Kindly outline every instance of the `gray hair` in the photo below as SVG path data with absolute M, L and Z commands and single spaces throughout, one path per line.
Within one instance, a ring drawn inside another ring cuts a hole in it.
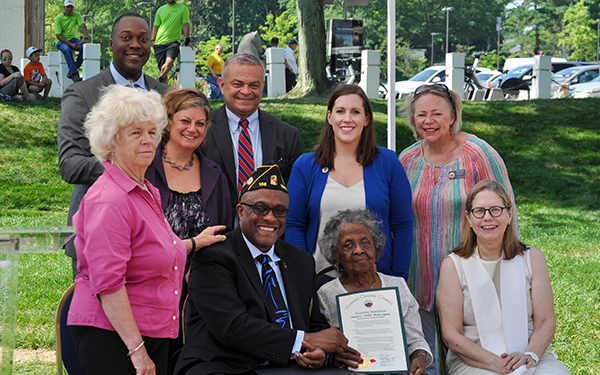
M 84 125 L 86 135 L 90 142 L 91 152 L 102 162 L 108 159 L 111 146 L 116 138 L 119 130 L 132 124 L 149 122 L 156 126 L 156 140 L 158 140 L 167 123 L 166 111 L 159 93 L 136 88 L 132 88 L 114 84 L 101 89 L 101 96 L 98 102 L 87 115 Z
M 377 260 L 383 254 L 386 238 L 379 226 L 379 221 L 376 220 L 374 215 L 371 211 L 364 209 L 349 209 L 340 211 L 333 215 L 325 226 L 324 231 L 319 241 L 320 248 L 326 260 L 331 264 L 336 264 L 338 257 L 338 247 L 339 233 L 347 224 L 359 224 L 363 225 L 367 228 L 373 239 L 376 251 Z M 343 275 L 346 271 L 342 269 L 340 271 Z
M 222 69 L 222 79 L 225 80 L 226 78 L 226 73 L 227 69 L 230 64 L 237 64 L 244 65 L 259 66 L 263 72 L 264 77 L 264 70 L 263 63 L 259 59 L 252 55 L 244 53 L 237 53 L 228 58 L 225 63 Z
M 418 98 L 428 93 L 436 95 L 444 99 L 448 106 L 455 115 L 455 120 L 452 126 L 451 134 L 457 134 L 460 130 L 462 126 L 462 101 L 459 95 L 450 89 L 447 95 L 445 92 L 441 92 L 433 88 L 432 86 L 422 89 L 418 96 L 415 96 L 414 93 L 408 96 L 405 100 L 402 106 L 398 111 L 398 115 L 407 119 L 408 123 L 414 134 L 415 138 L 418 138 L 418 133 L 414 118 L 415 114 L 415 104 Z

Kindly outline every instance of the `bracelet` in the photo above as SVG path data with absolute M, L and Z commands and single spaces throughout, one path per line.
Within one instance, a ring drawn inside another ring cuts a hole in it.
M 141 348 L 145 343 L 145 341 L 143 341 L 134 349 L 129 351 L 127 355 L 129 357 Z
M 192 247 L 190 253 L 193 254 L 196 250 L 196 243 L 194 239 L 195 238 L 190 238 L 191 244 L 192 242 Z
M 531 356 L 534 361 L 536 366 L 539 361 L 539 358 L 536 353 L 532 352 L 525 352 L 522 354 Z

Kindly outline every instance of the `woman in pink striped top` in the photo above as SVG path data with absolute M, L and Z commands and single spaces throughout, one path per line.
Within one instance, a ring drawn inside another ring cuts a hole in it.
M 402 110 L 418 141 L 404 150 L 399 158 L 406 171 L 411 187 L 412 194 L 413 230 L 413 250 L 408 283 L 420 306 L 420 310 L 425 336 L 434 353 L 436 344 L 434 305 L 435 293 L 442 261 L 459 242 L 467 194 L 476 183 L 483 180 L 494 180 L 499 182 L 509 191 L 515 208 L 514 196 L 505 165 L 499 154 L 487 143 L 474 135 L 459 131 L 462 125 L 462 102 L 459 96 L 442 84 L 425 85 L 416 89 L 414 95 L 406 100 Z M 515 211 L 513 225 L 518 229 Z

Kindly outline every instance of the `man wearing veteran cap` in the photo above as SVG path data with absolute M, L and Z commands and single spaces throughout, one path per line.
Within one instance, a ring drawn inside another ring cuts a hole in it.
M 76 82 L 81 80 L 78 71 L 82 64 L 83 60 L 83 50 L 82 45 L 89 40 L 88 30 L 79 12 L 74 11 L 75 5 L 74 0 L 64 0 L 64 12 L 55 18 L 56 47 L 63 53 L 69 69 L 67 77 Z M 81 28 L 84 38 L 83 40 L 79 39 L 78 28 Z M 74 50 L 79 52 L 76 61 L 73 56 Z
M 193 255 L 189 277 L 190 309 L 187 340 L 180 355 L 175 371 L 176 375 L 217 374 L 240 374 L 251 373 L 261 366 L 298 368 L 316 369 L 333 362 L 326 353 L 338 353 L 335 366 L 354 365 L 360 360 L 358 353 L 347 346 L 347 340 L 340 331 L 329 327 L 324 316 L 320 312 L 315 292 L 314 260 L 311 255 L 279 239 L 284 232 L 289 198 L 278 165 L 258 167 L 243 185 L 237 210 L 240 225 L 224 241 L 205 248 Z M 286 373 L 287 369 L 279 368 L 277 373 Z

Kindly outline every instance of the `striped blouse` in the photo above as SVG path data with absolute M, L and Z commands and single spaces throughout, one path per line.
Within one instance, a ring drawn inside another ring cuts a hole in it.
M 435 293 L 442 261 L 459 242 L 463 221 L 466 197 L 473 186 L 483 180 L 495 180 L 502 184 L 511 195 L 515 212 L 513 224 L 518 229 L 515 200 L 505 165 L 500 156 L 488 143 L 469 133 L 457 159 L 448 165 L 436 166 L 425 161 L 420 141 L 406 148 L 400 155 L 399 159 L 404 167 L 410 183 L 412 192 L 413 234 L 413 249 L 408 283 L 421 308 L 429 311 L 433 310 Z M 442 168 L 438 181 L 434 183 L 434 168 Z

